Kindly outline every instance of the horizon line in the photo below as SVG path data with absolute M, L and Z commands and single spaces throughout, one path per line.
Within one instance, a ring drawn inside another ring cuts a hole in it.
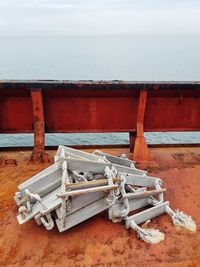
M 1 36 L 0 34 L 0 38 L 16 38 L 33 37 L 157 37 L 161 36 L 164 37 L 164 36 L 168 37 L 172 36 L 173 37 L 185 37 L 190 36 L 195 37 L 193 36 L 199 37 L 200 35 L 200 33 L 196 34 L 192 33 L 184 33 L 186 34 L 178 33 L 174 33 L 168 34 L 164 33 L 161 33 L 157 34 L 114 34 L 96 35 L 89 34 L 87 35 L 69 35 L 65 34 L 61 35 L 62 34 L 56 35 L 57 34 L 47 35 L 3 35 Z

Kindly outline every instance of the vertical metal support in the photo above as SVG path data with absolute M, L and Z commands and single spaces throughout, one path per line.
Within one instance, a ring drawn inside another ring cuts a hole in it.
M 147 145 L 146 140 L 144 136 L 144 119 L 146 106 L 147 98 L 147 90 L 142 90 L 140 91 L 139 102 L 138 110 L 137 123 L 137 137 L 136 137 L 134 149 L 133 154 L 133 159 L 138 162 L 145 161 L 147 161 L 151 159 L 150 157 L 150 153 Z
M 136 135 L 137 137 L 136 132 L 129 132 L 129 138 L 130 148 L 130 152 L 133 153 L 135 143 L 136 137 Z
M 47 160 L 47 156 L 45 152 L 45 135 L 44 122 L 44 118 L 43 103 L 42 90 L 40 89 L 32 89 L 31 92 L 32 103 L 33 113 L 34 134 L 34 149 L 32 153 L 30 161 L 33 162 L 46 162 Z

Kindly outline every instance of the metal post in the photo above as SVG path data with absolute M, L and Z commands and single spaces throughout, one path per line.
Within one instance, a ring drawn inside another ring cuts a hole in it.
M 146 106 L 147 100 L 147 90 L 142 90 L 140 91 L 139 102 L 138 110 L 137 123 L 137 136 L 135 142 L 134 150 L 133 155 L 133 159 L 138 162 L 151 160 L 149 150 L 147 145 L 146 140 L 144 136 L 144 119 Z
M 43 103 L 42 90 L 40 89 L 32 89 L 31 92 L 32 103 L 33 115 L 34 135 L 34 149 L 32 153 L 30 161 L 33 162 L 46 162 L 47 160 L 47 156 L 45 152 L 45 135 L 44 118 Z

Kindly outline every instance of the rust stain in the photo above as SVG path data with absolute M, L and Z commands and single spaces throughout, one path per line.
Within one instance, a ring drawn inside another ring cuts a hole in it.
M 129 132 L 130 136 L 130 148 L 133 152 L 133 157 L 138 161 L 145 161 L 151 159 L 146 141 L 143 132 L 172 131 L 200 131 L 199 121 L 200 107 L 200 91 L 199 82 L 135 82 L 113 81 L 14 81 L 8 81 L 0 82 L 0 133 L 30 133 L 34 132 L 34 149 L 31 160 L 34 161 L 48 161 L 44 149 L 45 142 L 44 137 L 45 133 L 115 132 Z
M 16 219 L 17 208 L 12 196 L 16 190 L 18 184 L 47 167 L 49 163 L 27 165 L 30 156 L 30 152 L 3 152 L 1 153 L 4 158 L 19 158 L 18 165 L 13 168 L 9 165 L 0 168 L 0 266 L 61 266 L 65 267 L 72 266 L 143 266 L 200 266 L 200 233 L 198 225 L 200 224 L 200 197 L 199 193 L 200 183 L 200 166 L 196 165 L 192 167 L 180 168 L 175 158 L 172 165 L 166 161 L 172 150 L 156 149 L 151 151 L 154 158 L 159 157 L 158 167 L 149 174 L 162 178 L 167 189 L 166 198 L 170 201 L 173 208 L 179 208 L 185 212 L 192 215 L 196 221 L 197 225 L 197 232 L 194 234 L 175 228 L 172 224 L 170 218 L 166 215 L 161 216 L 152 220 L 148 226 L 159 229 L 166 234 L 165 240 L 159 244 L 154 245 L 150 245 L 137 240 L 135 233 L 126 230 L 123 224 L 114 224 L 108 220 L 106 212 L 99 215 L 61 234 L 55 229 L 49 232 L 32 222 L 19 226 Z M 120 153 L 128 152 L 127 149 L 105 150 L 117 155 Z M 48 156 L 52 159 L 55 152 L 51 151 Z M 166 168 L 162 169 L 162 159 L 164 160 Z M 173 153 L 184 153 L 177 150 Z

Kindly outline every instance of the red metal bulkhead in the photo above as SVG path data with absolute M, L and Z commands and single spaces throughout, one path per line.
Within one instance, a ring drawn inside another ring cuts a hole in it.
M 93 81 L 83 82 L 57 81 L 2 81 L 0 84 L 0 133 L 29 133 L 34 132 L 34 148 L 31 161 L 46 161 L 45 146 L 45 133 L 114 132 L 129 132 L 130 136 L 130 148 L 133 153 L 133 158 L 137 161 L 145 161 L 151 159 L 146 141 L 144 137 L 144 132 L 163 131 L 200 131 L 200 125 L 199 121 L 200 111 L 200 83 L 169 83 L 165 82 L 161 83 L 145 82 L 97 82 Z

